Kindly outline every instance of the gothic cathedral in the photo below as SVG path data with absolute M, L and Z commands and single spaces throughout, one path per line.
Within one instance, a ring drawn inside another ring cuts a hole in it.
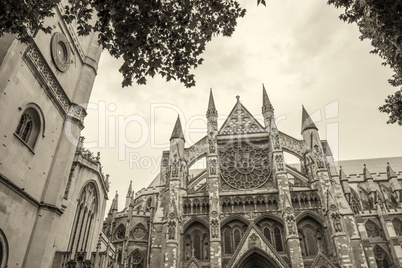
M 102 245 L 102 228 L 109 184 L 101 169 L 100 158 L 81 148 L 82 139 L 80 133 L 84 126 L 83 121 L 86 115 L 85 106 L 89 99 L 96 74 L 101 50 L 97 42 L 97 33 L 84 37 L 78 36 L 74 30 L 76 26 L 67 23 L 60 17 L 64 10 L 61 2 L 55 11 L 55 16 L 47 19 L 46 26 L 51 26 L 53 30 L 51 35 L 40 32 L 26 44 L 19 42 L 13 34 L 0 37 L 0 268 L 28 267 L 33 268 L 68 267 L 89 267 L 102 259 L 99 252 Z
M 382 167 L 385 172 L 371 173 L 363 163 L 367 162 L 377 168 L 382 159 L 343 161 L 346 170 L 337 170 L 328 142 L 320 139 L 317 128 L 303 106 L 302 113 L 301 141 L 278 130 L 275 122 L 274 109 L 264 88 L 262 110 L 264 125 L 260 124 L 240 102 L 239 97 L 226 121 L 218 128 L 217 120 L 218 116 L 211 90 L 207 112 L 207 134 L 190 148 L 185 148 L 185 140 L 179 118 L 177 120 L 170 138 L 170 151 L 163 151 L 160 173 L 148 187 L 134 194 L 130 184 L 124 209 L 118 212 L 117 195 L 105 221 L 103 231 L 115 248 L 115 261 L 118 267 L 143 268 L 148 267 L 219 268 L 350 267 L 402 267 L 402 246 L 401 173 L 395 173 L 389 164 Z M 300 159 L 300 165 L 289 164 L 284 160 L 287 153 Z M 402 157 L 388 159 L 401 171 Z M 196 164 L 201 162 L 205 164 L 202 169 Z

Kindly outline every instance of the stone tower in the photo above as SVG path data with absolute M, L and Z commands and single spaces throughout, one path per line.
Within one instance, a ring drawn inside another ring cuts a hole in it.
M 52 34 L 39 33 L 26 44 L 21 43 L 10 34 L 0 38 L 0 198 L 1 202 L 0 217 L 1 248 L 0 267 L 51 267 L 56 251 L 70 251 L 69 260 L 74 262 L 77 254 L 80 255 L 80 261 L 91 260 L 91 250 L 96 248 L 101 227 L 108 186 L 100 168 L 99 157 L 94 157 L 80 147 L 79 139 L 86 113 L 85 108 L 90 96 L 96 74 L 101 51 L 97 41 L 97 33 L 82 38 L 75 33 L 75 25 L 66 23 L 62 18 L 63 8 L 61 3 L 55 10 L 55 16 L 47 19 L 46 25 L 53 27 Z M 80 233 L 69 234 L 75 230 Z

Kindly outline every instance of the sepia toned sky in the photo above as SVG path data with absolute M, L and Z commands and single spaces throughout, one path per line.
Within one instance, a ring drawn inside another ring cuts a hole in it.
M 300 139 L 302 104 L 317 123 L 321 139 L 329 140 L 334 157 L 339 160 L 400 156 L 402 145 L 402 127 L 395 125 L 386 125 L 387 115 L 379 112 L 378 107 L 383 104 L 385 97 L 397 90 L 386 82 L 392 75 L 391 69 L 381 65 L 381 58 L 368 52 L 372 49 L 369 41 L 360 41 L 357 26 L 344 23 L 337 18 L 342 11 L 327 5 L 325 0 L 283 1 L 267 0 L 267 7 L 256 5 L 257 0 L 240 0 L 241 5 L 247 9 L 246 16 L 238 21 L 238 26 L 232 37 L 216 37 L 206 48 L 203 65 L 195 70 L 197 85 L 193 88 L 186 88 L 178 82 L 165 82 L 161 77 L 149 78 L 146 86 L 121 87 L 122 78 L 118 70 L 122 62 L 110 57 L 106 52 L 102 55 L 89 106 L 83 134 L 86 138 L 86 146 L 94 152 L 100 151 L 104 173 L 110 174 L 111 186 L 109 194 L 110 201 L 117 189 L 119 193 L 119 209 L 123 208 L 129 182 L 132 179 L 135 192 L 147 186 L 157 175 L 162 151 L 167 150 L 170 136 L 178 114 L 184 128 L 187 146 L 191 146 L 206 134 L 205 116 L 210 88 L 212 88 L 216 106 L 220 117 L 219 128 L 237 101 L 235 96 L 239 94 L 241 103 L 261 122 L 262 90 L 263 82 L 274 107 L 279 130 Z M 295 159 L 285 159 L 290 163 Z

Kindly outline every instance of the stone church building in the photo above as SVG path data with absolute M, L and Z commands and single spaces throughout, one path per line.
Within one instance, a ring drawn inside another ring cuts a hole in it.
M 274 109 L 264 88 L 262 102 L 263 125 L 258 122 L 241 103 L 239 97 L 223 126 L 218 126 L 218 115 L 211 91 L 206 114 L 208 124 L 205 136 L 194 145 L 186 147 L 180 120 L 176 122 L 170 140 L 170 150 L 162 152 L 160 173 L 147 188 L 134 193 L 130 184 L 123 209 L 119 210 L 117 193 L 112 202 L 110 211 L 105 215 L 110 179 L 104 174 L 99 154 L 95 155 L 82 147 L 83 139 L 80 135 L 86 113 L 84 105 L 89 100 L 101 52 L 96 33 L 85 37 L 77 36 L 74 26 L 62 20 L 63 6 L 59 5 L 54 16 L 45 22 L 54 29 L 52 34 L 39 33 L 26 44 L 19 42 L 14 36 L 6 35 L 0 38 L 0 268 L 208 268 L 235 268 L 368 267 L 372 268 L 402 267 L 402 157 L 346 161 L 341 161 L 342 168 L 335 165 L 328 142 L 320 139 L 317 128 L 304 108 L 302 112 L 301 140 L 280 132 L 275 123 Z M 297 158 L 301 163 L 291 164 L 286 161 L 287 154 Z
M 115 247 L 117 267 L 183 267 L 187 268 L 226 267 L 230 268 L 303 267 L 402 267 L 402 211 L 401 207 L 402 157 L 346 161 L 341 161 L 342 168 L 336 168 L 328 142 L 320 139 L 317 128 L 303 106 L 302 113 L 301 141 L 280 131 L 275 124 L 274 109 L 263 88 L 262 109 L 264 125 L 260 124 L 240 102 L 239 97 L 226 121 L 219 127 L 217 123 L 218 115 L 211 90 L 207 112 L 207 131 L 206 136 L 187 149 L 179 117 L 170 138 L 170 151 L 163 151 L 160 173 L 148 187 L 134 194 L 130 183 L 123 211 L 119 211 L 116 196 L 106 219 L 103 231 Z M 285 160 L 288 153 L 300 159 L 300 164 L 287 164 Z M 199 169 L 199 162 L 204 163 L 204 167 Z M 399 171 L 394 173 L 391 164 Z M 376 172 L 369 172 L 370 167 Z

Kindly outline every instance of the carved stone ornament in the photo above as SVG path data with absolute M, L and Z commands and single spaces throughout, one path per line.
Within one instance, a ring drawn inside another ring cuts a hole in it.
M 232 147 L 222 153 L 219 161 L 221 173 L 220 173 L 224 181 L 232 187 L 238 189 L 255 189 L 264 185 L 270 177 L 271 172 L 270 167 L 270 160 L 266 151 L 260 148 L 251 146 L 244 145 L 240 147 Z
M 254 233 L 249 237 L 248 242 L 248 248 L 257 247 L 261 247 L 261 241 L 259 237 Z
M 336 212 L 335 212 L 331 214 L 331 218 L 333 223 L 334 231 L 337 232 L 342 232 L 342 227 L 341 223 L 340 214 Z
M 71 52 L 68 40 L 64 34 L 60 32 L 56 32 L 52 37 L 51 44 L 51 53 L 53 61 L 59 71 L 64 72 L 65 72 L 69 69 L 71 62 Z
M 287 227 L 288 229 L 288 233 L 289 235 L 293 235 L 296 234 L 295 227 L 295 219 L 293 215 L 288 215 L 286 218 Z
M 168 222 L 168 239 L 173 240 L 175 239 L 176 229 L 176 222 L 173 220 L 172 220 Z

